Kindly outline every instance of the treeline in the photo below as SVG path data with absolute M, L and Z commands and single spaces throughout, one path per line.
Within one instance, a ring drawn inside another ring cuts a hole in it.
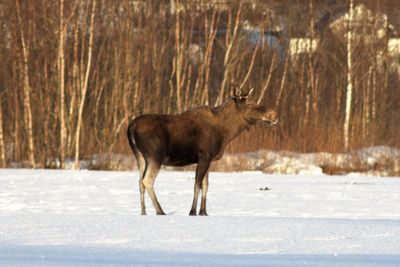
M 396 32 L 400 5 L 395 1 L 361 1 L 376 16 L 388 14 L 387 23 L 382 25 L 371 19 L 358 19 L 353 11 L 353 27 L 332 28 L 336 10 L 349 11 L 350 4 L 331 1 L 208 1 L 151 0 L 143 1 L 123 0 L 117 1 L 101 0 L 41 1 L 7 0 L 0 3 L 0 130 L 0 166 L 10 166 L 14 162 L 21 162 L 30 167 L 48 167 L 55 162 L 62 168 L 67 158 L 74 159 L 75 167 L 79 167 L 79 160 L 100 153 L 130 153 L 126 140 L 126 127 L 133 116 L 148 112 L 175 113 L 201 105 L 218 105 L 229 97 L 234 86 L 240 86 L 244 89 L 254 87 L 256 92 L 255 101 L 278 108 L 281 122 L 275 128 L 267 129 L 260 126 L 244 134 L 229 147 L 229 151 L 249 151 L 263 148 L 302 151 L 326 151 L 335 152 L 358 147 L 377 145 L 399 146 L 398 125 L 400 118 L 399 62 L 390 55 L 386 45 Z M 293 51 L 290 44 L 292 39 L 300 37 L 318 42 L 317 48 Z M 344 140 L 347 118 L 350 123 L 348 129 L 348 145 Z M 349 101 L 349 81 L 352 86 L 352 96 Z M 354 11 L 362 3 L 354 2 Z M 383 37 L 376 33 L 384 29 Z M 328 22 L 323 24 L 328 13 Z

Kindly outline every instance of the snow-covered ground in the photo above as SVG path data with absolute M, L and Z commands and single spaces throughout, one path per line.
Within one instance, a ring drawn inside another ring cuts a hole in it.
M 156 191 L 161 204 L 168 216 L 155 216 L 150 200 L 146 199 L 149 216 L 140 216 L 138 172 L 65 171 L 2 169 L 0 173 L 0 266 L 279 266 L 400 266 L 400 179 L 396 178 L 310 175 L 288 176 L 267 175 L 260 172 L 226 173 L 211 173 L 208 200 L 208 217 L 187 217 L 191 205 L 193 190 L 194 172 L 175 172 L 162 170 L 156 183 Z M 260 190 L 267 187 L 271 190 Z

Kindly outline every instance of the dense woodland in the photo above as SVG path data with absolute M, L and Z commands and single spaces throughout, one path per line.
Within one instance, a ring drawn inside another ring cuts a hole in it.
M 5 167 L 16 161 L 31 167 L 49 167 L 49 162 L 57 160 L 61 168 L 67 157 L 76 160 L 76 168 L 80 159 L 99 153 L 116 153 L 131 154 L 126 139 L 126 127 L 133 116 L 151 112 L 174 114 L 201 105 L 219 105 L 231 95 L 234 87 L 255 88 L 255 101 L 277 108 L 281 122 L 273 128 L 258 126 L 245 133 L 228 148 L 229 152 L 250 151 L 261 149 L 286 150 L 307 152 L 316 151 L 339 152 L 367 146 L 383 145 L 399 147 L 400 95 L 400 63 L 398 55 L 389 54 L 388 41 L 397 38 L 400 27 L 400 3 L 396 1 L 318 1 L 314 0 L 280 1 L 145 0 L 141 1 L 127 0 L 112 1 L 106 0 L 6 0 L 0 2 L 0 150 L 0 166 Z M 304 38 L 319 43 L 315 49 L 307 48 L 297 52 L 290 49 L 290 43 L 293 38 Z M 360 13 L 358 7 L 362 4 L 370 13 Z

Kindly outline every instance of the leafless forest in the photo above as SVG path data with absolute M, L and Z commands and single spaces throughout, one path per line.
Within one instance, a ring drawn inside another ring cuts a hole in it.
M 276 107 L 279 113 L 280 123 L 274 128 L 257 127 L 245 133 L 228 148 L 229 152 L 263 149 L 286 150 L 306 152 L 322 151 L 337 152 L 375 145 L 400 146 L 399 130 L 400 114 L 400 2 L 387 0 L 361 1 L 326 1 L 306 0 L 302 1 L 146 0 L 67 0 L 6 0 L 0 2 L 0 165 L 5 167 L 16 161 L 32 167 L 49 167 L 49 162 L 57 160 L 61 168 L 67 158 L 75 160 L 75 167 L 79 167 L 79 160 L 98 153 L 130 153 L 126 138 L 126 127 L 133 116 L 148 112 L 176 113 L 201 105 L 218 105 L 230 96 L 234 87 L 255 88 L 255 101 Z

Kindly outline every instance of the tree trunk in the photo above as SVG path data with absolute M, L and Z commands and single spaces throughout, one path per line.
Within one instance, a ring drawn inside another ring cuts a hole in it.
M 3 124 L 2 111 L 1 96 L 0 98 L 0 167 L 2 168 L 6 167 L 5 146 L 4 139 L 3 128 Z
M 227 40 L 226 45 L 227 43 L 227 47 L 224 58 L 224 72 L 220 90 L 218 97 L 215 102 L 215 106 L 220 105 L 224 100 L 225 95 L 225 91 L 229 77 L 230 77 L 231 68 L 232 56 L 233 48 L 237 40 L 240 21 L 240 17 L 243 3 L 241 1 L 240 4 L 239 9 L 236 16 L 235 23 L 232 36 L 229 41 L 230 31 L 230 26 L 228 26 L 228 29 L 226 34 Z
M 78 120 L 75 135 L 75 158 L 74 162 L 73 169 L 79 169 L 80 165 L 79 163 L 80 151 L 80 134 L 82 122 L 82 115 L 88 87 L 88 82 L 91 65 L 92 53 L 93 44 L 94 26 L 94 21 L 96 6 L 96 0 L 93 0 L 92 7 L 90 24 L 89 33 L 90 34 L 89 41 L 88 53 L 84 83 L 82 89 L 82 97 L 80 102 L 78 116 Z
M 65 154 L 66 128 L 65 115 L 65 67 L 64 52 L 65 42 L 64 19 L 64 0 L 60 0 L 59 5 L 59 44 L 58 59 L 59 77 L 60 99 L 60 168 L 64 168 Z
M 371 103 L 370 98 L 371 100 L 370 94 L 371 96 L 372 73 L 373 69 L 371 65 L 368 69 L 367 81 L 365 90 L 364 90 L 363 119 L 363 124 L 362 122 L 363 130 L 363 139 L 365 139 L 369 137 L 370 117 L 370 112 L 371 108 L 370 107 Z
M 180 20 L 180 9 L 179 9 L 180 4 L 178 0 L 175 0 L 175 6 L 179 8 L 176 10 L 176 15 L 175 36 L 175 41 L 176 53 L 175 60 L 176 68 L 175 66 L 176 74 L 176 102 L 177 112 L 181 114 L 182 108 L 182 98 L 181 94 L 182 88 L 181 86 L 182 66 L 181 37 Z
M 210 97 L 209 89 L 210 85 L 210 76 L 211 66 L 212 54 L 214 43 L 216 37 L 220 15 L 218 14 L 214 11 L 209 31 L 209 35 L 207 41 L 207 48 L 205 53 L 205 57 L 204 64 L 203 64 L 205 72 L 204 79 L 204 87 L 200 103 L 204 105 L 209 105 Z
M 18 91 L 14 93 L 13 98 L 13 104 L 15 107 L 14 127 L 13 130 L 14 131 L 12 160 L 15 161 L 20 161 L 22 157 L 21 149 L 20 132 L 20 116 L 21 118 L 20 112 L 19 97 L 19 93 Z M 17 79 L 18 81 L 17 68 L 18 68 L 17 63 L 13 62 L 13 73 L 15 73 L 15 77 L 13 80 L 13 84 L 18 84 Z
M 272 74 L 276 66 L 275 62 L 276 58 L 276 54 L 273 54 L 271 62 L 268 73 L 267 79 L 263 86 L 260 96 L 257 101 L 258 106 L 264 98 L 268 88 L 269 87 L 272 76 Z
M 346 95 L 345 110 L 344 133 L 343 131 L 344 141 L 344 145 L 345 151 L 348 151 L 350 144 L 350 127 L 351 111 L 352 105 L 353 87 L 353 83 L 352 78 L 353 80 L 352 51 L 352 26 L 354 14 L 353 5 L 353 0 L 350 0 L 349 15 L 348 21 L 347 38 L 347 82 Z
M 34 155 L 35 151 L 33 136 L 33 132 L 32 113 L 30 95 L 31 88 L 30 87 L 28 65 L 29 65 L 28 56 L 28 49 L 25 40 L 22 24 L 22 16 L 21 16 L 19 0 L 16 0 L 16 5 L 17 17 L 19 26 L 20 34 L 21 44 L 23 55 L 22 70 L 23 68 L 23 93 L 24 119 L 26 128 L 28 136 L 28 157 L 29 163 L 32 168 L 35 168 L 36 166 Z
M 309 80 L 307 84 L 306 90 L 306 110 L 307 110 L 305 119 L 304 128 L 308 128 L 307 125 L 310 121 L 310 106 L 312 100 L 313 112 L 315 116 L 317 112 L 316 109 L 315 111 L 317 104 L 317 98 L 314 92 L 316 91 L 315 86 L 315 79 L 313 61 L 313 53 L 314 29 L 313 31 L 314 23 L 314 10 L 313 1 L 315 0 L 311 0 L 309 1 L 310 17 L 310 21 L 309 28 L 310 34 L 308 50 L 308 64 L 309 76 L 308 78 Z
M 285 84 L 287 75 L 289 60 L 289 55 L 286 55 L 285 63 L 283 72 L 282 77 L 280 88 L 275 101 L 275 106 L 278 107 L 279 107 L 284 88 L 285 88 Z

